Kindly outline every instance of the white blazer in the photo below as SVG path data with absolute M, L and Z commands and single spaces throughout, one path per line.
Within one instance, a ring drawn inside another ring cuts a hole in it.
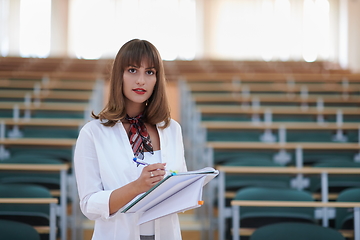
M 76 144 L 74 156 L 74 166 L 80 202 L 80 208 L 84 215 L 91 220 L 95 220 L 93 240 L 139 240 L 139 225 L 136 224 L 138 215 L 130 213 L 120 213 L 125 206 L 115 214 L 109 215 L 109 198 L 112 191 L 133 181 L 139 177 L 136 164 L 132 160 L 134 155 L 129 141 L 127 133 L 121 121 L 112 127 L 104 127 L 99 120 L 92 120 L 83 126 L 79 134 Z M 184 151 L 181 128 L 175 120 L 171 120 L 169 127 L 160 130 L 161 123 L 157 125 L 160 141 L 161 156 L 162 162 L 166 162 L 166 168 L 176 171 L 187 171 L 184 155 Z M 172 214 L 155 220 L 155 240 L 181 240 L 181 235 L 179 222 L 177 214 Z

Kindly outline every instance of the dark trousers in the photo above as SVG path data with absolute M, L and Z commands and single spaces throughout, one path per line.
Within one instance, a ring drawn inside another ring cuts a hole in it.
M 155 240 L 155 235 L 149 236 L 140 235 L 140 240 Z

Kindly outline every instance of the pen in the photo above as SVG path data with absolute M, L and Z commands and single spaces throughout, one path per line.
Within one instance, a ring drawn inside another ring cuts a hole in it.
M 150 164 L 138 159 L 135 157 L 134 156 L 133 160 L 136 164 L 137 162 L 138 167 L 140 165 L 146 165 L 144 166 L 150 165 Z
M 142 165 L 146 166 L 150 165 L 150 164 L 142 160 L 138 159 L 135 157 L 134 156 L 133 160 L 136 164 L 137 162 L 137 166 Z M 173 175 L 176 175 L 177 171 L 168 170 L 164 170 L 167 172 Z

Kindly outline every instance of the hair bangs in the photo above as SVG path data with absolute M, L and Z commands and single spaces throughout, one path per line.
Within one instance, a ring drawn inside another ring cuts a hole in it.
M 145 41 L 137 41 L 139 42 L 134 41 L 132 45 L 133 46 L 129 46 L 129 49 L 125 52 L 122 64 L 122 68 L 124 69 L 131 65 L 135 66 L 140 67 L 143 60 L 148 61 L 143 64 L 148 64 L 148 66 L 143 66 L 146 67 L 154 67 L 157 72 L 160 68 L 159 63 L 162 59 L 159 59 L 159 54 L 158 54 L 156 49 L 150 44 Z

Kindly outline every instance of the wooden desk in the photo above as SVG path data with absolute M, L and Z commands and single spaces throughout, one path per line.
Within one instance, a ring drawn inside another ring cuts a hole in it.
M 281 149 L 292 150 L 296 149 L 300 147 L 305 150 L 324 150 L 328 149 L 337 150 L 360 150 L 360 144 L 356 143 L 344 143 L 330 142 L 326 143 L 310 142 L 291 142 L 281 143 L 277 142 L 273 143 L 255 142 L 232 142 L 225 141 L 221 142 L 207 142 L 207 145 L 215 150 L 224 150 L 257 149 L 277 150 Z
M 272 106 L 255 108 L 238 106 L 216 105 L 214 104 L 213 105 L 199 106 L 198 104 L 197 109 L 200 113 L 209 114 L 263 114 L 267 111 L 270 110 L 272 114 L 276 114 L 309 115 L 319 115 L 317 114 L 326 115 L 336 115 L 338 110 L 341 110 L 343 115 L 356 115 L 360 114 L 360 108 L 350 107 L 325 107 L 321 112 L 315 107 L 302 108 L 300 107 L 288 107 Z
M 0 88 L 13 89 L 26 89 L 33 90 L 36 83 L 37 84 L 41 84 L 41 89 L 47 89 L 52 90 L 50 89 L 75 90 L 93 90 L 95 84 L 95 80 L 91 81 L 87 81 L 71 80 L 49 80 L 49 82 L 43 85 L 40 79 L 15 80 L 11 79 L 1 79 L 0 82 Z M 0 76 L 1 78 L 1 74 L 0 72 Z
M 87 121 L 85 121 L 81 119 L 66 119 L 46 118 L 38 118 L 24 119 L 22 118 L 17 121 L 16 121 L 12 118 L 0 118 L 0 123 L 2 122 L 6 125 L 15 126 L 13 125 L 22 126 L 41 126 L 48 127 L 46 126 L 65 127 L 78 127 L 83 125 Z
M 344 123 L 340 126 L 336 123 L 329 123 L 325 122 L 320 124 L 321 123 L 309 122 L 271 122 L 271 124 L 267 124 L 263 122 L 257 123 L 255 124 L 252 122 L 228 121 L 202 121 L 201 124 L 204 128 L 211 130 L 224 130 L 259 129 L 265 130 L 266 129 L 274 129 L 272 130 L 278 129 L 281 127 L 285 127 L 286 129 L 297 130 L 335 130 L 339 129 L 346 130 L 358 130 L 360 127 L 360 123 Z
M 5 109 L 9 110 L 13 109 L 16 104 L 19 108 L 19 110 L 28 110 L 26 109 L 33 110 L 42 110 L 63 111 L 85 111 L 85 109 L 90 105 L 87 103 L 66 103 L 62 102 L 52 103 L 40 103 L 40 105 L 38 106 L 34 105 L 36 104 L 32 104 L 29 106 L 25 105 L 22 101 L 22 103 L 16 102 L 0 102 L 0 109 Z
M 0 82 L 4 79 L 12 78 L 21 79 L 30 79 L 37 80 L 43 78 L 44 76 L 48 76 L 51 79 L 77 80 L 78 81 L 93 81 L 98 78 L 103 78 L 107 76 L 107 74 L 106 73 L 98 72 L 86 72 L 72 71 L 74 72 L 68 71 L 33 71 L 29 70 L 21 71 L 3 70 L 5 71 L 0 71 Z
M 24 100 L 26 94 L 31 94 L 31 99 L 37 99 L 44 100 L 48 99 L 65 100 L 81 100 L 85 101 L 90 100 L 92 92 L 90 91 L 68 91 L 62 90 L 56 91 L 52 90 L 46 91 L 41 91 L 39 95 L 34 95 L 34 91 L 28 90 L 0 90 L 0 98 L 3 98 L 20 99 Z
M 320 174 L 324 173 L 337 175 L 341 175 L 345 174 L 347 175 L 356 174 L 360 174 L 360 168 L 331 168 L 309 167 L 304 167 L 300 168 L 294 167 L 252 167 L 240 166 L 242 167 L 234 166 L 217 166 L 216 169 L 224 173 L 230 173 L 253 174 L 296 174 Z
M 267 103 L 275 103 L 279 104 L 290 103 L 294 103 L 303 104 L 301 103 L 311 104 L 309 103 L 316 104 L 320 98 L 322 100 L 324 105 L 331 103 L 332 104 L 360 104 L 360 97 L 353 95 L 345 95 L 341 93 L 337 95 L 310 94 L 306 98 L 302 98 L 300 94 L 266 94 L 252 93 L 248 95 L 243 95 L 240 93 L 193 93 L 191 95 L 195 102 L 200 104 L 212 102 L 235 103 L 251 102 L 254 100 L 258 100 L 260 104 L 264 102 Z
M 259 92 L 274 92 L 297 93 L 302 92 L 304 87 L 307 93 L 316 92 L 324 92 L 326 93 L 333 92 L 341 94 L 345 92 L 348 93 L 358 93 L 360 90 L 360 84 L 356 83 L 349 84 L 349 86 L 345 87 L 340 83 L 324 83 L 320 84 L 312 83 L 305 83 L 290 85 L 283 83 L 244 83 L 240 84 L 223 82 L 219 83 L 215 83 L 211 82 L 206 83 L 188 83 L 187 86 L 191 92 L 217 92 L 240 93 L 245 90 L 250 93 Z
M 249 81 L 254 82 L 258 81 L 261 82 L 277 82 L 282 83 L 287 82 L 290 80 L 296 82 L 302 82 L 323 83 L 341 83 L 345 77 L 349 82 L 360 83 L 360 74 L 356 73 L 330 73 L 326 74 L 318 73 L 272 73 L 242 72 L 239 68 L 238 72 L 222 73 L 211 72 L 205 73 L 187 73 L 181 74 L 181 78 L 188 82 L 202 81 L 206 82 L 211 81 L 217 82 L 215 81 L 231 82 L 235 79 L 241 79 L 241 82 Z
M 325 203 L 321 202 L 312 202 L 290 201 L 254 201 L 256 200 L 251 201 L 233 200 L 232 202 L 231 200 L 231 205 L 236 206 L 242 206 L 269 207 L 332 207 L 347 208 L 360 207 L 360 202 L 329 202 Z
M 0 163 L 0 170 L 7 170 L 26 171 L 39 171 L 43 172 L 44 171 L 48 172 L 57 171 L 61 172 L 62 171 L 67 171 L 69 168 L 69 164 L 63 163 L 65 164 L 18 164 L 16 163 L 12 164 L 8 163 L 4 164 L 5 163 Z
M 61 147 L 72 147 L 76 144 L 76 139 L 70 138 L 72 139 L 68 139 L 64 138 L 65 139 L 57 138 L 24 138 L 12 139 L 7 138 L 3 139 L 0 139 L 0 144 L 6 146 L 11 146 L 9 145 L 16 146 L 42 146 L 46 147 L 50 146 Z
M 30 199 L 24 198 L 0 198 L 0 204 L 9 203 L 24 204 L 43 204 L 58 203 L 58 202 L 57 198 L 28 198 Z

